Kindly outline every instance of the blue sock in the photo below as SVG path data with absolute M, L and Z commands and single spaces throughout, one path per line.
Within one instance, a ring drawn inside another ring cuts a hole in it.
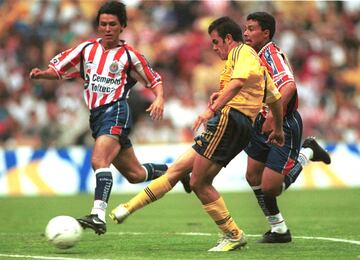
M 113 181 L 112 174 L 110 168 L 102 168 L 95 171 L 96 177 L 95 197 L 95 200 L 99 200 L 103 201 L 107 203 L 109 199 L 112 187 Z
M 158 164 L 150 163 L 146 163 L 142 165 L 146 168 L 148 174 L 147 177 L 146 181 L 149 181 L 157 178 L 161 176 L 165 173 L 168 168 L 169 167 L 165 164 Z

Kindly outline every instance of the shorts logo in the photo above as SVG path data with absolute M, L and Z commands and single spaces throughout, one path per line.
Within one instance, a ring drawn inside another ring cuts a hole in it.
M 120 67 L 118 61 L 113 61 L 110 66 L 109 69 L 111 73 L 115 74 L 119 73 L 120 69 Z

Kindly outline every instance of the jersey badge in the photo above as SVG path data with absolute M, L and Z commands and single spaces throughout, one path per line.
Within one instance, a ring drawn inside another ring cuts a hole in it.
M 120 72 L 120 68 L 119 63 L 118 61 L 113 61 L 110 66 L 109 68 L 110 72 L 114 74 L 118 74 Z

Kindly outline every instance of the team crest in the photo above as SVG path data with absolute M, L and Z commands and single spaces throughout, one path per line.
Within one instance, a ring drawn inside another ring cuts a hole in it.
M 117 61 L 113 61 L 110 66 L 109 69 L 111 73 L 115 74 L 119 73 L 120 69 L 119 62 Z

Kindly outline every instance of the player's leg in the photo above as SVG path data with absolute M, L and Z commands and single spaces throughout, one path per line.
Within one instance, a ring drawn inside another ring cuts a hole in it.
M 233 109 L 225 107 L 212 118 L 207 124 L 207 130 L 195 139 L 196 142 L 193 147 L 198 154 L 195 158 L 190 184 L 192 188 L 202 203 L 204 209 L 214 221 L 223 234 L 222 238 L 218 241 L 217 245 L 208 251 L 231 251 L 243 247 L 246 243 L 244 232 L 236 225 L 227 208 L 223 199 L 212 184 L 214 178 L 222 168 L 228 164 L 236 155 L 246 147 L 250 138 L 251 121 L 241 113 Z
M 231 251 L 244 246 L 246 243 L 244 232 L 239 228 L 230 214 L 223 199 L 212 184 L 213 179 L 221 169 L 221 165 L 214 163 L 198 154 L 195 158 L 190 184 L 192 189 L 202 203 L 204 209 L 214 221 L 223 234 L 223 236 L 215 247 L 212 248 L 208 251 Z
M 114 159 L 113 164 L 124 177 L 131 183 L 138 183 L 153 180 L 161 176 L 165 173 L 168 168 L 167 164 L 160 164 L 150 163 L 140 164 L 135 154 L 134 150 L 130 141 L 126 136 L 121 136 L 120 141 L 122 148 L 118 156 Z M 181 179 L 183 185 L 186 192 L 189 193 L 191 192 L 188 175 Z
M 320 161 L 325 163 L 326 164 L 330 164 L 331 160 L 330 156 L 327 151 L 320 146 L 316 141 L 314 136 L 308 136 L 304 141 L 301 149 L 299 155 L 298 160 L 301 164 L 303 168 L 309 161 Z
M 140 163 L 135 154 L 134 150 L 132 146 L 128 147 L 123 147 L 112 163 L 121 174 L 131 183 L 140 183 L 146 181 L 152 180 L 157 178 L 164 174 L 167 169 L 168 168 L 166 164 L 156 164 L 152 163 L 140 164 Z
M 285 188 L 289 187 L 298 177 L 302 169 L 302 165 L 296 161 L 300 147 L 302 131 L 302 121 L 298 112 L 295 112 L 290 115 L 284 117 L 284 123 L 283 128 L 285 136 L 285 143 L 283 147 L 279 147 L 274 145 L 269 145 L 270 148 L 265 165 L 262 177 L 262 190 L 264 194 L 264 204 L 268 211 L 267 219 L 272 229 L 265 233 L 260 243 L 285 243 L 291 241 L 291 235 L 277 204 L 276 196 L 279 196 Z
M 111 212 L 110 217 L 113 219 L 115 223 L 122 223 L 127 217 L 129 215 L 139 209 L 161 198 L 162 197 L 175 186 L 178 181 L 182 179 L 192 171 L 193 162 L 196 152 L 191 148 L 182 155 L 172 164 L 164 175 L 151 182 L 146 188 L 131 199 L 127 202 L 121 204 L 117 207 Z
M 271 228 L 270 232 L 266 232 L 264 236 L 265 236 L 273 230 L 279 231 L 283 233 L 287 233 L 287 228 L 285 222 L 282 217 L 277 204 L 276 197 L 272 196 L 266 196 L 263 191 L 263 182 L 262 184 L 263 173 L 265 169 L 265 164 L 269 157 L 269 153 L 271 149 L 271 145 L 266 143 L 267 137 L 261 133 L 262 125 L 265 119 L 260 113 L 256 118 L 251 134 L 251 140 L 249 144 L 245 150 L 248 155 L 247 169 L 246 174 L 246 178 L 255 195 L 259 205 Z M 268 187 L 265 189 L 270 189 L 269 184 L 264 184 Z M 280 186 L 275 186 L 276 189 Z M 264 238 L 260 241 L 263 242 Z
M 90 228 L 94 230 L 98 235 L 106 233 L 106 227 L 105 214 L 112 187 L 113 181 L 110 166 L 111 163 L 118 153 L 120 151 L 121 147 L 117 139 L 106 135 L 102 135 L 96 139 L 95 144 L 93 149 L 92 160 L 92 165 L 95 172 L 96 182 L 93 207 L 90 215 L 77 219 L 83 228 Z

